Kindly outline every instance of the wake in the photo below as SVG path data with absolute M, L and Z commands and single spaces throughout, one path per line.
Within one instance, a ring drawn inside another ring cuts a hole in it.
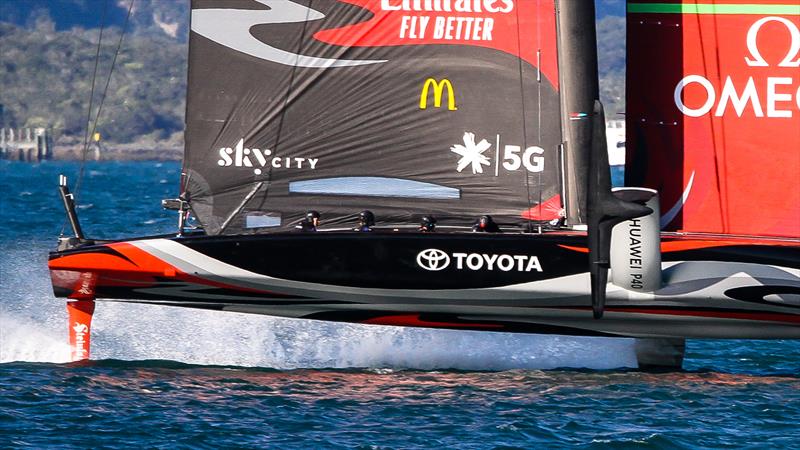
M 189 364 L 256 367 L 283 369 L 306 368 L 360 368 L 489 370 L 575 368 L 604 369 L 637 366 L 632 339 L 568 337 L 405 328 L 382 326 L 328 323 L 306 320 L 273 318 L 264 316 L 141 305 L 99 302 L 93 319 L 92 359 L 147 360 L 171 360 Z M 0 362 L 22 361 L 63 363 L 68 361 L 69 349 L 66 343 L 66 311 L 59 317 L 42 320 L 14 315 L 0 315 Z M 62 300 L 44 299 L 42 301 L 60 304 Z
M 295 319 L 285 319 L 256 315 L 108 302 L 98 302 L 92 326 L 92 359 L 143 360 L 170 360 L 188 364 L 280 368 L 362 368 L 494 370 L 574 368 L 605 369 L 637 366 L 632 339 L 571 337 L 422 329 L 334 323 Z M 65 300 L 53 298 L 45 261 L 38 261 L 46 250 L 29 248 L 9 252 L 2 262 L 4 291 L 8 296 L 0 305 L 0 363 L 19 361 L 64 363 L 69 360 Z

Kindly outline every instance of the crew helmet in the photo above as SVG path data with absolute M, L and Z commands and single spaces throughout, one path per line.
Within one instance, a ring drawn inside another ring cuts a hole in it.
M 366 226 L 373 226 L 375 223 L 375 218 L 374 214 L 370 211 L 369 210 L 365 210 L 359 213 L 359 221 L 361 225 Z
M 435 227 L 437 221 L 435 217 L 431 215 L 427 215 L 422 217 L 420 223 L 420 227 L 426 229 L 424 230 L 432 231 Z

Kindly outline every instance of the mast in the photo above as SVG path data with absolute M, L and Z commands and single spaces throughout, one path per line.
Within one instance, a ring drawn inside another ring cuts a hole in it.
M 586 223 L 587 217 L 586 206 L 587 202 L 586 183 L 589 172 L 589 155 L 592 144 L 591 119 L 594 109 L 594 101 L 599 98 L 598 67 L 596 41 L 595 10 L 593 1 L 560 0 L 556 2 L 558 30 L 558 56 L 559 60 L 562 110 L 561 118 L 564 145 L 565 175 L 564 185 L 566 193 L 565 206 L 567 214 L 567 223 L 573 225 Z
M 559 56 L 562 92 L 562 123 L 566 152 L 566 202 L 568 225 L 587 224 L 589 255 L 588 261 L 591 284 L 591 300 L 594 318 L 598 319 L 603 317 L 610 257 L 611 231 L 615 225 L 625 220 L 649 214 L 652 210 L 642 205 L 622 200 L 612 195 L 605 132 L 605 117 L 602 105 L 599 100 L 599 90 L 594 1 L 566 1 L 557 2 Z

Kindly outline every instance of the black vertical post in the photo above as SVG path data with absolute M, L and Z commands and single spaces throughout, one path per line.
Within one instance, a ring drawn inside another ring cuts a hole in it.
M 80 225 L 77 216 L 74 203 L 74 199 L 67 185 L 67 178 L 63 175 L 59 175 L 59 190 L 66 213 L 76 238 L 79 240 L 84 240 L 84 236 Z
M 592 143 L 591 123 L 595 100 L 599 98 L 598 69 L 594 2 L 590 0 L 558 0 L 557 5 L 559 76 L 560 80 L 563 139 L 565 143 L 565 179 L 566 195 L 565 202 L 568 224 L 585 224 L 587 219 L 586 212 L 586 183 L 589 167 L 589 155 Z

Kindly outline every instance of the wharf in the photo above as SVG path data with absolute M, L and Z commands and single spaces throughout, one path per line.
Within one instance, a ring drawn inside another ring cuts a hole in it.
M 53 158 L 53 143 L 51 132 L 45 128 L 19 128 L 17 129 L 4 127 L 0 129 L 0 159 L 8 159 L 32 162 L 38 162 L 44 160 L 48 160 Z

